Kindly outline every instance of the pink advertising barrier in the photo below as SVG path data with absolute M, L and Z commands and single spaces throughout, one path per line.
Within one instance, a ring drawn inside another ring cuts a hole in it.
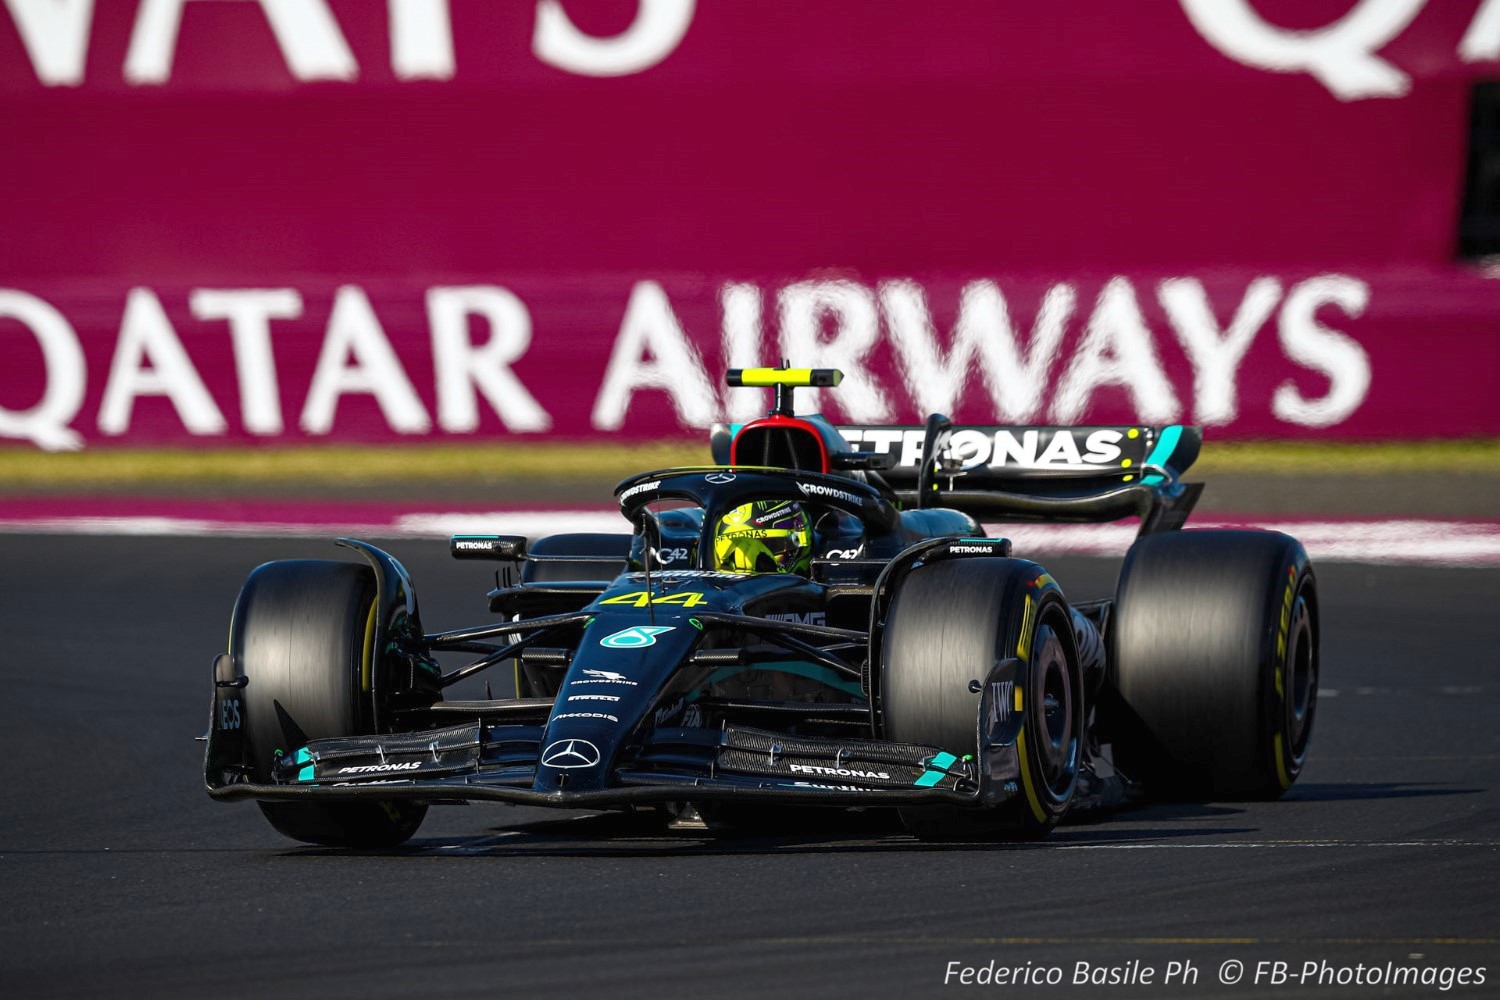
M 936 408 L 968 422 L 1182 420 L 1207 424 L 1212 435 L 1364 438 L 1500 434 L 1487 392 L 1496 372 L 1500 282 L 1455 259 L 1472 83 L 1500 71 L 1500 4 L 1490 0 L 1181 0 L 1149 5 L 1079 0 L 1061 20 L 1053 3 L 819 4 L 413 0 L 7 2 L 0 9 L 0 191 L 0 442 L 41 448 L 462 439 L 516 435 L 655 438 L 754 413 L 761 401 L 722 393 L 722 367 L 778 359 L 844 366 L 851 378 L 826 409 L 838 418 L 911 421 Z
M 1492 332 L 1500 307 L 1500 282 L 1435 273 L 1367 271 L 1161 277 L 1113 275 L 1059 280 L 835 277 L 779 282 L 688 276 L 573 280 L 545 277 L 456 285 L 306 283 L 261 289 L 148 287 L 106 292 L 82 286 L 0 294 L 0 309 L 25 317 L 34 336 L 20 337 L 0 375 L 0 397 L 35 405 L 6 415 L 6 432 L 48 448 L 123 442 L 150 444 L 421 440 L 513 435 L 665 437 L 757 415 L 766 405 L 763 392 L 722 387 L 723 369 L 793 358 L 798 364 L 838 366 L 849 376 L 839 390 L 799 401 L 851 422 L 912 422 L 928 411 L 947 412 L 962 422 L 1193 422 L 1217 436 L 1411 437 L 1500 433 L 1491 389 L 1500 367 L 1500 340 Z

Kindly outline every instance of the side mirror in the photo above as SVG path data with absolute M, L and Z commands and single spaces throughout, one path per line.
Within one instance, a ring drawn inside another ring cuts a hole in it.
M 483 535 L 455 535 L 450 538 L 450 554 L 454 559 L 497 561 L 507 562 L 525 560 L 528 540 L 525 536 Z

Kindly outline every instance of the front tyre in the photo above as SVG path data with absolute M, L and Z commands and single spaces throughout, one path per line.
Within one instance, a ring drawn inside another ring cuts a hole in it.
M 907 829 L 923 839 L 1034 838 L 1045 836 L 1069 810 L 1077 787 L 1085 736 L 1083 686 L 1067 603 L 1055 582 L 1036 564 L 1014 558 L 953 559 L 918 566 L 901 583 L 889 608 L 882 651 L 881 704 L 885 737 L 893 740 L 941 747 L 956 755 L 978 754 L 978 711 L 982 684 L 997 661 L 1012 658 L 1022 661 L 1016 680 L 1023 721 L 1016 739 L 1021 793 L 993 809 L 934 807 L 900 810 Z
M 1317 707 L 1319 618 L 1315 579 L 1305 551 L 1295 539 L 1277 532 L 1203 530 L 1148 536 L 1133 544 L 1121 573 L 1110 636 L 1110 678 L 1115 700 L 1108 724 L 1118 767 L 1154 797 L 1177 799 L 1274 799 L 1295 783 L 1305 761 Z
M 245 678 L 245 759 L 255 783 L 272 784 L 272 766 L 278 755 L 295 751 L 310 740 L 373 733 L 373 713 L 368 692 L 372 675 L 376 588 L 372 571 L 364 565 L 324 560 L 286 560 L 264 564 L 253 571 L 238 597 L 231 627 L 230 653 Z M 363 802 L 264 802 L 259 805 L 273 827 L 292 840 L 343 847 L 391 847 L 410 839 L 426 815 L 425 803 Z

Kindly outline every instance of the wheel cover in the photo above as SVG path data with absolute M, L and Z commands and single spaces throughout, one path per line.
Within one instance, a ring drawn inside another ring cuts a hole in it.
M 1316 708 L 1318 677 L 1312 618 L 1312 613 L 1304 594 L 1299 594 L 1293 606 L 1290 618 L 1284 666 L 1285 688 L 1284 696 L 1288 750 L 1294 764 L 1300 765 L 1305 756 Z
M 1050 624 L 1044 624 L 1037 629 L 1035 655 L 1031 663 L 1033 710 L 1030 721 L 1040 777 L 1049 796 L 1055 800 L 1065 800 L 1070 794 L 1078 773 L 1080 753 L 1078 717 L 1079 713 L 1078 692 L 1062 641 Z

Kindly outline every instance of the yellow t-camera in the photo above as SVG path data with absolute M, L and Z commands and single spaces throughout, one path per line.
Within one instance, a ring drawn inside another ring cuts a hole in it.
M 837 387 L 842 380 L 843 372 L 837 369 L 793 368 L 763 368 L 728 369 L 726 377 L 727 385 L 733 387 Z

